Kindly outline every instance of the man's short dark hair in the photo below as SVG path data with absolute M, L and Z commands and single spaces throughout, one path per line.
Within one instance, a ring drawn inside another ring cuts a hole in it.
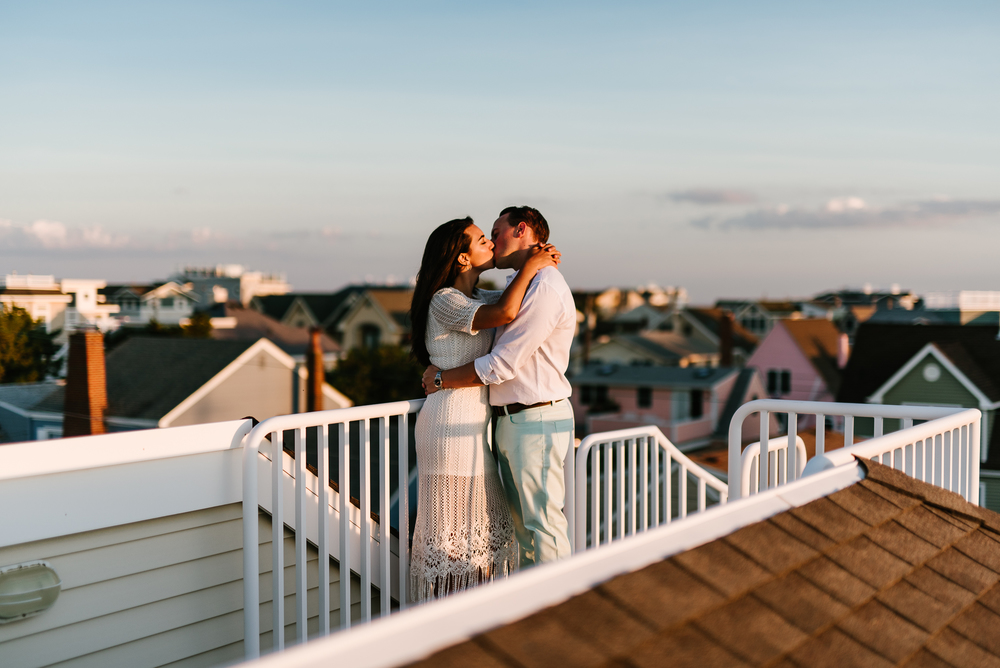
M 534 208 L 526 206 L 512 206 L 502 210 L 499 217 L 508 216 L 508 222 L 512 228 L 522 222 L 533 231 L 534 235 L 539 243 L 547 243 L 549 236 L 549 227 L 547 222 L 540 212 Z

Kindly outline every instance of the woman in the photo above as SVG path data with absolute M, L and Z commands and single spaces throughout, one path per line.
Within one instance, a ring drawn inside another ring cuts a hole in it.
M 417 515 L 411 551 L 410 596 L 416 602 L 436 598 L 507 574 L 517 567 L 518 553 L 511 520 L 494 459 L 488 447 L 487 432 L 491 415 L 487 387 L 437 391 L 429 396 L 416 422 L 415 441 L 419 479 Z M 425 248 L 411 307 L 413 352 L 421 363 L 447 369 L 461 366 L 491 351 L 494 327 L 510 323 L 517 314 L 529 283 L 540 268 L 558 265 L 559 253 L 550 245 L 540 246 L 504 292 L 482 291 L 475 288 L 481 273 L 493 267 L 493 244 L 469 217 L 447 222 L 433 231 Z

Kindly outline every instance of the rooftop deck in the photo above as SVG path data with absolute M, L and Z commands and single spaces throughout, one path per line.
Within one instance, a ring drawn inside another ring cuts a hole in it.
M 219 665 L 272 652 L 406 609 L 410 502 L 411 470 L 411 426 L 422 400 L 272 418 L 253 428 L 243 421 L 0 446 L 0 503 L 11 511 L 0 519 L 0 567 L 44 560 L 60 578 L 62 591 L 52 608 L 34 616 L 0 619 L 0 653 L 8 666 L 44 666 L 72 660 L 75 665 Z M 843 489 L 865 477 L 855 458 L 875 459 L 913 478 L 959 494 L 971 505 L 978 500 L 979 412 L 974 410 L 764 401 L 745 405 L 735 417 L 731 433 L 740 434 L 744 417 L 763 411 L 784 411 L 791 434 L 770 434 L 764 419 L 760 442 L 747 448 L 730 442 L 729 486 L 685 456 L 655 427 L 591 435 L 566 460 L 568 504 L 576 556 L 358 629 L 266 659 L 269 665 L 314 665 L 356 653 L 358 665 L 402 665 L 575 596 L 613 578 L 725 536 L 740 528 Z M 844 432 L 845 448 L 826 453 L 822 428 L 816 438 L 816 456 L 808 464 L 795 432 L 796 416 L 808 413 L 831 416 Z M 870 439 L 854 445 L 853 423 L 866 415 L 874 419 L 875 431 Z

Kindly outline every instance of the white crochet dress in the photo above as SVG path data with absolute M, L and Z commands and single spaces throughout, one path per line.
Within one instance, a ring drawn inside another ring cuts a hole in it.
M 415 429 L 415 442 L 419 480 L 417 515 L 412 544 L 410 576 L 411 599 L 419 602 L 462 590 L 479 583 L 508 575 L 518 565 L 518 554 L 511 516 L 503 493 L 497 467 L 487 442 L 491 410 L 486 387 L 440 390 L 429 395 L 418 417 Z M 472 323 L 476 310 L 485 303 L 496 303 L 501 292 L 475 291 L 473 300 L 454 288 L 445 288 L 433 295 L 429 308 L 426 342 L 432 364 L 446 370 L 461 366 L 489 352 L 493 342 L 493 330 L 473 332 Z

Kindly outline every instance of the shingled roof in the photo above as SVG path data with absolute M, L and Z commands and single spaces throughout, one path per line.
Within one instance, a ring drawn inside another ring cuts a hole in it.
M 564 602 L 435 653 L 412 666 L 697 666 L 790 665 L 807 666 L 959 666 L 1000 665 L 1000 515 L 965 502 L 961 497 L 875 463 L 861 462 L 868 474 L 858 483 L 633 572 L 618 576 Z
M 310 344 L 310 331 L 306 328 L 286 325 L 259 311 L 242 306 L 238 301 L 214 305 L 209 312 L 213 318 L 229 317 L 235 319 L 236 325 L 230 328 L 213 328 L 211 335 L 214 340 L 255 342 L 261 338 L 267 338 L 289 355 L 298 356 L 306 354 Z M 319 337 L 323 353 L 339 354 L 341 350 L 339 344 L 323 331 Z
M 108 354 L 106 364 L 108 416 L 157 421 L 163 417 L 250 348 L 257 341 L 220 341 L 205 339 L 165 338 L 136 336 L 128 339 Z M 62 414 L 66 386 L 57 385 L 33 406 L 33 410 Z
M 829 391 L 835 395 L 839 389 L 841 378 L 841 371 L 837 365 L 840 332 L 830 320 L 816 318 L 814 319 L 782 320 L 778 325 L 784 327 L 801 351 L 824 381 Z

